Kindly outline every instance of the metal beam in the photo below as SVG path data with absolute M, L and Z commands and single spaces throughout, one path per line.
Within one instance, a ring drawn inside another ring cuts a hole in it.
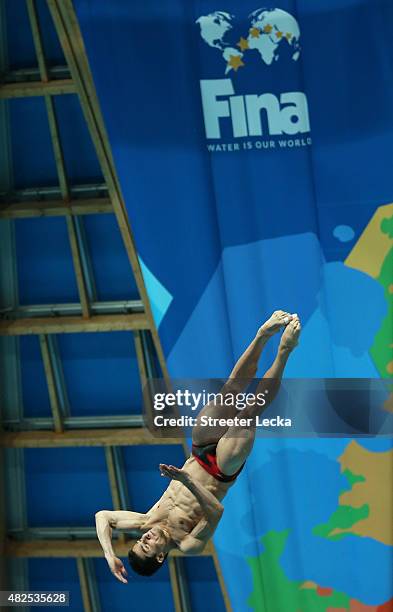
M 23 82 L 0 84 L 0 99 L 25 98 L 39 96 L 50 96 L 68 94 L 77 94 L 75 85 L 72 79 L 57 79 L 59 80 L 50 81 L 46 83 L 40 82 Z
M 90 316 L 90 308 L 86 284 L 82 262 L 81 251 L 75 227 L 75 219 L 71 216 L 66 215 L 66 219 L 71 251 L 74 268 L 78 289 L 79 296 L 82 308 L 82 315 L 84 319 L 88 319 Z
M 4 477 L 5 477 L 5 450 L 0 444 L 0 590 L 7 590 L 10 584 L 7 565 L 5 561 L 5 548 L 6 526 L 6 508 L 5 504 L 6 496 L 6 489 Z M 0 435 L 1 437 L 2 430 L 1 413 L 0 411 Z M 0 410 L 1 411 L 1 405 Z
M 140 428 L 144 426 L 144 421 L 142 415 L 138 414 L 132 415 L 118 415 L 96 416 L 83 416 L 79 417 L 71 416 L 66 416 L 63 420 L 64 430 L 74 429 L 113 428 Z M 10 431 L 53 430 L 53 419 L 44 417 L 37 417 L 33 418 L 7 418 L 3 421 L 4 429 Z
M 6 590 L 9 583 L 8 580 L 8 575 L 7 566 L 4 559 L 5 547 L 6 522 L 5 501 L 6 496 L 5 493 L 5 486 L 4 479 L 5 463 L 4 458 L 5 450 L 0 447 L 0 590 Z M 0 423 L 0 435 L 1 433 L 1 421 Z
M 140 333 L 142 345 L 142 350 L 144 355 L 146 367 L 147 375 L 148 378 L 159 378 L 160 374 L 157 370 L 157 365 L 154 359 L 154 346 L 150 332 L 142 331 Z
M 142 390 L 147 382 L 147 372 L 146 365 L 142 343 L 141 337 L 141 333 L 138 329 L 133 332 L 134 342 L 137 360 L 138 369 Z
M 23 405 L 21 389 L 21 378 L 19 352 L 19 339 L 10 338 L 0 338 L 0 401 L 3 419 L 21 417 L 23 412 Z M 0 311 L 11 311 L 17 308 L 19 304 L 14 225 L 12 221 L 4 221 L 0 222 Z M 0 143 L 0 188 L 5 189 L 9 186 L 11 179 L 11 160 L 9 125 L 7 109 L 4 102 L 0 102 L 0 132 L 2 136 Z M 0 28 L 2 25 L 2 15 L 3 5 L 0 3 Z M 2 66 L 1 51 L 0 43 L 0 66 Z M 0 35 L 0 40 L 4 40 Z
M 115 449 L 111 446 L 105 446 L 105 454 L 109 479 L 111 493 L 113 506 L 114 510 L 121 510 L 122 506 L 120 498 L 119 485 L 116 472 L 114 454 Z
M 121 452 L 121 448 L 111 446 L 107 446 L 105 449 L 106 460 L 111 492 L 113 507 L 116 510 L 120 510 L 126 508 L 130 508 L 129 504 L 127 483 L 124 475 L 124 471 Z M 125 532 L 119 532 L 119 540 L 125 540 Z
M 77 200 L 71 200 L 67 203 L 62 200 L 34 201 L 30 201 L 11 203 L 0 203 L 0 219 L 9 219 L 39 217 L 64 216 L 71 215 L 76 216 L 80 215 L 101 214 L 113 213 L 112 205 L 109 198 L 93 198 L 95 199 Z
M 68 527 L 32 527 L 8 529 L 7 534 L 10 540 L 13 541 L 50 540 L 50 539 L 67 541 L 80 539 L 84 540 L 89 539 L 95 540 L 97 536 L 95 527 L 78 526 Z M 113 538 L 116 539 L 118 531 L 114 531 Z M 128 532 L 126 533 L 130 533 L 130 538 L 132 538 L 132 533 Z
M 49 96 L 45 96 L 45 100 L 47 112 L 49 126 L 53 149 L 61 193 L 64 201 L 69 201 L 70 195 L 68 183 L 66 175 L 64 156 L 61 144 L 57 119 L 54 103 L 54 100 Z
M 84 318 L 89 318 L 90 314 L 90 309 L 85 276 L 82 262 L 81 247 L 78 238 L 76 227 L 76 219 L 71 215 L 66 215 L 66 221 L 73 263 L 82 310 L 82 314 Z M 70 201 L 70 191 L 66 174 L 65 163 L 60 137 L 55 109 L 54 102 L 50 96 L 45 96 L 45 100 L 51 137 L 60 187 L 64 202 Z M 45 75 L 42 75 L 43 80 Z
M 72 447 L 109 446 L 150 445 L 169 445 L 182 444 L 182 439 L 173 437 L 163 438 L 154 437 L 151 433 L 144 428 L 116 429 L 70 430 L 59 433 L 52 431 L 35 431 L 13 432 L 4 432 L 0 437 L 0 442 L 5 447 L 18 448 L 49 448 Z
M 6 495 L 4 499 L 7 507 L 7 527 L 11 530 L 18 530 L 24 531 L 27 527 L 27 515 L 25 479 L 24 458 L 24 454 L 23 449 L 2 449 L 5 460 L 5 485 Z M 9 570 L 8 583 L 8 589 L 21 590 L 28 590 L 29 588 L 27 559 L 19 558 L 11 558 L 7 564 Z
M 24 318 L 47 317 L 56 317 L 78 315 L 82 312 L 80 303 L 74 303 L 73 302 L 60 304 L 42 304 L 18 305 L 15 309 L 10 306 L 0 307 L 0 316 L 6 317 L 13 320 Z M 139 300 L 120 300 L 118 301 L 95 301 L 91 303 L 91 308 L 93 314 L 100 315 L 106 315 L 139 313 L 143 312 L 143 303 Z M 0 238 L 2 237 L 0 232 Z
M 27 562 L 23 560 L 14 560 L 7 562 L 5 558 L 5 540 L 7 527 L 25 527 L 26 514 L 24 504 L 24 482 L 20 477 L 21 463 L 18 459 L 23 459 L 23 450 L 4 449 L 0 443 L 0 590 L 15 588 L 28 588 L 27 579 Z M 7 416 L 22 416 L 21 390 L 19 386 L 20 380 L 19 341 L 13 338 L 1 338 L 0 345 L 0 434 L 3 428 L 3 419 Z M 0 306 L 16 308 L 18 302 L 18 286 L 16 272 L 14 229 L 12 222 L 2 221 L 0 225 Z M 12 158 L 8 106 L 4 101 L 0 101 L 0 190 L 9 189 L 12 181 Z M 5 2 L 0 2 L 0 70 L 3 74 L 8 67 L 7 48 L 7 37 L 5 13 Z M 12 482 L 12 490 L 8 489 Z
M 49 200 L 61 200 L 61 194 L 60 187 L 55 185 L 49 186 L 42 186 L 28 187 L 17 189 L 12 189 L 1 186 L 0 197 L 0 202 L 5 203 L 9 200 L 13 203 L 33 200 L 37 202 Z M 92 198 L 108 197 L 108 193 L 107 186 L 102 182 L 73 185 L 69 185 L 72 199 L 77 201 L 82 200 L 82 204 L 85 199 Z
M 153 407 L 150 393 L 145 393 L 144 391 L 148 378 L 151 373 L 148 369 L 148 363 L 143 335 L 144 332 L 137 330 L 133 332 L 138 368 L 142 391 L 142 398 L 145 414 L 149 415 L 153 415 Z
M 232 608 L 228 592 L 223 575 L 218 557 L 217 552 L 214 546 L 212 546 L 212 555 L 213 561 L 216 571 L 217 576 L 221 590 L 225 606 L 227 612 L 232 612 Z
M 54 381 L 56 388 L 57 396 L 62 419 L 63 430 L 64 428 L 64 419 L 70 417 L 70 407 L 66 383 L 64 375 L 63 366 L 57 340 L 57 336 L 53 334 L 53 335 L 46 336 L 48 340 L 48 349 L 53 371 Z
M 180 590 L 179 582 L 174 558 L 169 558 L 168 561 L 169 570 L 172 593 L 175 612 L 183 612 Z
M 84 566 L 85 574 L 87 581 L 88 589 L 89 593 L 90 601 L 92 605 L 93 612 L 101 612 L 101 606 L 100 599 L 97 582 L 95 571 L 94 563 L 93 559 L 86 558 L 84 561 Z
M 81 558 L 77 558 L 77 565 L 78 573 L 83 604 L 84 612 L 96 612 L 92 599 L 88 577 L 86 565 L 86 559 Z
M 154 345 L 164 378 L 168 381 L 169 377 L 161 344 L 155 324 L 136 249 L 125 205 L 115 167 L 98 101 L 77 18 L 71 0 L 46 0 L 52 16 L 72 77 L 75 82 L 81 103 L 108 189 L 121 233 L 138 288 L 140 296 L 144 304 L 149 323 Z M 216 554 L 215 564 L 227 611 L 231 610 L 230 604 Z
M 54 103 L 54 100 L 49 96 L 45 96 L 45 100 L 49 125 L 55 160 L 59 182 L 61 192 L 64 202 L 70 201 L 70 191 L 66 174 L 65 161 L 62 147 Z M 82 316 L 87 319 L 90 315 L 89 303 L 81 256 L 81 251 L 75 226 L 75 220 L 72 215 L 66 215 L 67 228 L 73 263 L 82 310 Z M 41 54 L 37 51 L 38 58 L 43 54 L 41 44 Z M 41 76 L 44 81 L 46 71 L 46 67 L 44 72 Z M 31 2 L 34 0 L 27 0 Z
M 32 318 L 9 320 L 0 320 L 0 336 L 14 336 L 36 334 L 70 333 L 89 332 L 126 331 L 131 331 L 137 329 L 148 329 L 149 323 L 144 313 L 133 313 L 131 314 L 97 315 L 92 316 L 88 319 L 76 316 Z
M 39 335 L 41 353 L 43 361 L 46 380 L 47 384 L 55 431 L 59 432 L 63 431 L 62 413 L 57 390 L 57 385 L 56 383 L 54 369 L 50 353 L 49 344 L 49 337 L 46 335 Z
M 2 82 L 6 83 L 31 82 L 36 82 L 41 80 L 40 69 L 34 66 L 26 66 L 24 67 L 11 69 L 8 67 L 2 73 Z M 70 78 L 70 73 L 67 65 L 52 65 L 47 67 L 50 79 L 55 80 L 67 78 Z
M 54 101 L 51 96 L 45 95 L 45 102 L 50 132 L 58 178 L 63 201 L 67 203 L 70 199 L 70 192 L 67 177 L 64 157 L 58 125 Z M 84 274 L 84 270 L 82 265 L 81 252 L 75 225 L 75 220 L 71 215 L 67 215 L 66 219 L 73 263 L 82 310 L 82 316 L 87 319 L 90 315 L 89 302 Z M 42 82 L 48 82 L 49 78 L 37 11 L 35 0 L 26 0 L 28 12 L 38 64 Z M 55 422 L 57 428 L 60 424 L 58 418 L 55 415 Z M 53 404 L 51 400 L 52 408 Z
M 103 555 L 101 546 L 97 540 L 76 540 L 72 541 L 56 540 L 13 541 L 6 538 L 5 553 L 7 557 L 27 557 L 31 558 L 38 557 L 65 558 L 63 557 L 89 558 L 102 557 Z M 131 539 L 123 543 L 115 541 L 114 544 L 115 553 L 120 557 L 127 557 L 129 549 L 135 544 L 136 540 Z M 202 553 L 197 556 L 211 556 L 212 552 L 211 542 L 209 542 Z M 182 557 L 187 556 L 178 549 L 171 551 L 170 556 Z
M 49 75 L 46 62 L 45 57 L 40 28 L 38 15 L 37 12 L 35 0 L 26 0 L 26 4 L 35 48 L 41 79 L 44 83 L 49 81 Z
M 125 205 L 115 168 L 107 134 L 102 116 L 79 25 L 71 0 L 47 0 L 48 5 L 73 79 L 76 85 L 81 104 L 103 173 L 126 250 L 133 272 L 140 296 L 144 304 L 160 366 L 164 377 L 168 380 L 168 373 L 163 352 L 158 334 L 155 325 L 149 300 L 142 273 Z
M 75 527 L 31 527 L 23 529 L 9 529 L 7 532 L 10 541 L 20 541 L 24 542 L 34 540 L 60 540 L 64 541 L 85 540 L 89 539 L 94 540 L 98 539 L 95 526 L 87 527 L 73 526 Z M 127 529 L 121 532 L 127 536 L 127 539 L 134 539 L 139 536 L 138 530 Z M 115 530 L 112 536 L 115 542 L 119 540 L 120 530 Z
M 97 301 L 97 291 L 93 264 L 90 252 L 89 245 L 85 230 L 84 219 L 79 216 L 73 218 L 77 242 L 79 247 L 81 265 L 83 272 L 83 276 L 86 288 L 87 297 L 88 297 L 90 312 L 91 310 L 91 304 Z
M 175 608 L 175 612 L 191 612 L 192 609 L 186 574 L 185 575 L 184 560 L 180 557 L 169 557 L 169 567 L 171 583 Z

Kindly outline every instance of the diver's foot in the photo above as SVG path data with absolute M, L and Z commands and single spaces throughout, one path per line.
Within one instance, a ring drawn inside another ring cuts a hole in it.
M 280 330 L 284 326 L 288 325 L 292 319 L 294 315 L 282 310 L 276 310 L 271 316 L 258 330 L 258 336 L 263 336 L 268 337 L 272 336 Z
M 301 332 L 301 326 L 299 318 L 297 314 L 293 314 L 291 320 L 286 327 L 282 335 L 280 342 L 280 348 L 291 350 L 296 347 L 299 341 L 299 337 Z

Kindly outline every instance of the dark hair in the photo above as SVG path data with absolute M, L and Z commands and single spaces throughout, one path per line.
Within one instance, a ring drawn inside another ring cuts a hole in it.
M 128 555 L 129 562 L 131 567 L 134 571 L 140 575 L 146 576 L 150 576 L 154 574 L 163 564 L 168 554 L 165 554 L 164 560 L 160 562 L 154 557 L 141 557 L 134 552 L 133 549 L 130 549 Z

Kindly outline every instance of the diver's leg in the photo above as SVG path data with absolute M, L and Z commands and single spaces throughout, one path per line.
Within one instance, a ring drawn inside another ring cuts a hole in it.
M 222 418 L 228 419 L 239 413 L 234 401 L 230 402 L 230 397 L 242 392 L 255 376 L 262 351 L 269 338 L 277 332 L 292 319 L 293 315 L 279 309 L 260 327 L 255 337 L 239 359 L 232 371 L 229 378 L 219 392 L 220 402 L 211 402 L 205 405 L 198 415 L 196 424 L 193 429 L 192 436 L 193 443 L 198 446 L 215 443 L 225 434 L 227 426 L 206 426 L 202 424 L 205 420 L 201 417 L 217 419 Z
M 224 474 L 230 475 L 236 473 L 246 460 L 250 453 L 254 444 L 256 428 L 256 419 L 271 403 L 277 395 L 286 363 L 290 354 L 297 344 L 301 329 L 300 321 L 297 316 L 287 326 L 282 336 L 275 361 L 258 384 L 255 394 L 262 393 L 266 394 L 266 402 L 263 406 L 255 402 L 236 414 L 240 420 L 244 420 L 244 424 L 235 425 L 228 428 L 217 444 L 217 463 Z

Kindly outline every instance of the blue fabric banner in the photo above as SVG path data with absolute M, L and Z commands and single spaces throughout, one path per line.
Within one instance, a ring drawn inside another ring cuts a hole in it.
M 299 314 L 303 323 L 302 341 L 288 362 L 287 377 L 390 377 L 393 373 L 392 342 L 393 302 L 393 188 L 390 165 L 393 158 L 393 4 L 386 0 L 281 0 L 279 7 L 260 8 L 253 0 L 216 2 L 212 0 L 147 0 L 129 3 L 119 0 L 74 0 L 77 11 L 154 312 L 172 377 L 225 377 L 263 320 L 279 307 Z M 234 609 L 263 611 L 386 610 L 393 593 L 391 580 L 393 507 L 389 488 L 393 459 L 391 440 L 259 440 L 239 481 L 230 493 L 216 541 Z M 274 341 L 264 353 L 259 374 L 272 362 L 276 348 Z

